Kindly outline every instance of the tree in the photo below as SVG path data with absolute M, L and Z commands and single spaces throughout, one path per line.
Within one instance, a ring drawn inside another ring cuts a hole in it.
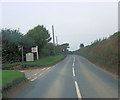
M 18 48 L 18 45 L 21 45 L 23 36 L 18 30 L 16 30 L 5 29 L 1 31 L 2 35 L 2 58 L 3 64 L 5 62 L 9 62 L 20 61 L 21 60 L 21 56 L 20 58 L 21 55 L 20 52 Z
M 42 49 L 41 54 L 41 56 L 49 56 L 54 55 L 54 44 L 53 43 L 49 43 Z
M 22 45 L 24 48 L 24 52 L 26 53 L 31 52 L 31 47 L 36 46 L 34 39 L 32 39 L 32 38 L 28 36 L 24 36 L 23 38 Z
M 39 25 L 33 28 L 34 29 L 29 30 L 25 36 L 28 37 L 32 38 L 34 40 L 35 44 L 39 46 L 39 54 L 40 54 L 42 49 L 51 39 L 50 35 L 48 31 L 49 30 L 46 30 L 45 26 L 44 28 L 42 24 L 42 26 Z
M 18 62 L 22 60 L 21 57 L 22 59 L 21 55 L 22 57 L 21 52 L 22 52 L 21 50 L 21 46 L 23 46 L 24 50 L 24 56 L 26 52 L 30 52 L 32 46 L 36 45 L 35 44 L 33 39 L 29 37 L 24 36 L 24 35 L 17 30 L 6 29 L 2 29 L 1 34 L 2 32 L 2 59 L 3 63 L 6 62 L 10 62 L 10 63 L 14 62 Z
M 57 54 L 64 53 L 66 54 L 68 52 L 69 44 L 67 43 L 66 43 L 56 46 L 56 52 Z
M 82 42 L 80 45 L 80 48 L 84 47 L 84 44 Z

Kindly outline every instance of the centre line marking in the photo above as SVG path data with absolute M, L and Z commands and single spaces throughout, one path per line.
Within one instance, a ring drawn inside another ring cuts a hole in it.
M 75 78 L 75 73 L 74 68 L 73 66 L 73 75 Z
M 77 83 L 75 80 L 75 85 L 78 98 L 78 100 L 81 100 L 82 96 L 81 98 L 81 94 Z
M 73 62 L 73 66 L 74 68 L 74 64 Z
M 73 55 L 73 60 L 74 58 L 73 63 L 73 75 L 75 78 L 75 70 L 74 69 L 75 57 Z
M 74 59 L 74 63 L 75 61 L 75 57 L 73 57 Z

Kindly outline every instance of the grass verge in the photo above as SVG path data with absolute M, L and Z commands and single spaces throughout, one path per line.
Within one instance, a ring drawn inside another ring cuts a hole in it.
M 2 90 L 3 96 L 1 97 L 5 98 L 8 96 L 6 94 L 7 92 L 10 88 L 15 86 L 23 81 L 27 81 L 27 79 L 25 77 L 24 73 L 20 72 L 20 71 L 6 70 L 2 70 Z
M 40 59 L 35 61 L 29 62 L 23 62 L 25 63 L 18 62 L 10 64 L 8 63 L 3 64 L 2 68 L 5 69 L 24 69 L 30 67 L 37 66 L 38 67 L 45 66 L 49 66 L 54 64 L 65 58 L 65 55 L 57 55 L 55 56 L 50 56 L 43 58 Z
M 1 97 L 6 98 L 7 98 L 7 94 L 9 89 L 12 87 L 14 87 L 20 83 L 24 81 L 28 81 L 27 80 L 25 77 L 24 73 L 20 72 L 21 71 L 9 70 L 2 70 L 2 90 L 3 96 Z M 36 66 L 39 67 L 44 66 L 48 66 L 53 65 L 64 59 L 66 56 L 64 55 L 55 55 L 57 56 L 52 56 L 46 57 L 36 61 L 32 62 L 27 62 L 21 63 L 19 62 L 11 64 L 7 63 L 8 64 L 3 64 L 3 67 L 1 68 L 6 69 L 14 69 L 18 68 L 23 69 L 28 68 L 28 66 L 32 67 Z M 22 67 L 17 67 L 17 66 L 21 66 Z

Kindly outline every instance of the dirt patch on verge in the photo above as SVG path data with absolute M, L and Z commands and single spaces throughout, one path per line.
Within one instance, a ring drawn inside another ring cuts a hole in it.
M 31 82 L 27 81 L 22 81 L 22 82 L 18 84 L 11 88 L 6 92 L 7 98 L 14 98 L 18 96 L 18 94 L 19 94 L 23 91 L 29 86 Z

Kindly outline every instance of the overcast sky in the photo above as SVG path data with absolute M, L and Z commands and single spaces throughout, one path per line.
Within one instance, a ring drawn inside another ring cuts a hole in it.
M 118 31 L 118 3 L 116 2 L 58 2 L 31 2 L 6 2 L 2 3 L 2 28 L 20 29 L 21 33 L 26 34 L 28 30 L 33 28 L 39 24 L 39 25 L 43 25 L 48 29 L 50 33 L 52 33 L 51 28 L 53 24 L 54 26 L 55 32 L 55 36 L 59 37 L 58 38 L 58 42 L 59 44 L 66 43 L 66 42 L 70 44 L 70 50 L 75 50 L 79 48 L 80 43 L 85 43 L 83 44 L 88 45 L 95 40 L 100 38 L 107 37 Z

